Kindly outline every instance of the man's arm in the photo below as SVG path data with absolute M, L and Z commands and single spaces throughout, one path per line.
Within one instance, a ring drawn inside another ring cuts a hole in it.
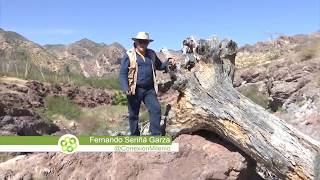
M 161 61 L 158 57 L 155 52 L 152 53 L 155 53 L 155 64 L 156 70 L 167 70 L 168 62 L 169 64 L 168 60 L 164 62 Z
M 121 89 L 123 92 L 127 92 L 129 90 L 128 81 L 128 68 L 130 63 L 128 55 L 127 54 L 122 58 L 121 63 L 119 77 L 120 85 Z

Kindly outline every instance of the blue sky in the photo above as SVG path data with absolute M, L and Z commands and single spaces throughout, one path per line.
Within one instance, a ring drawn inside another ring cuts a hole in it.
M 85 0 L 0 0 L 0 28 L 17 32 L 38 44 L 68 44 L 86 37 L 97 42 L 109 44 L 113 42 L 118 42 L 128 49 L 132 44 L 131 38 L 139 31 L 147 31 L 155 41 L 150 44 L 151 48 L 158 50 L 163 47 L 167 47 L 171 49 L 180 49 L 182 39 L 193 34 L 197 37 L 207 38 L 214 35 L 224 38 L 232 38 L 241 45 L 268 40 L 270 33 L 278 33 L 290 35 L 314 32 L 320 30 L 320 0 L 241 0 L 229 0 L 225 1 L 211 0 L 184 1 L 164 0 L 155 1 L 149 0 Z

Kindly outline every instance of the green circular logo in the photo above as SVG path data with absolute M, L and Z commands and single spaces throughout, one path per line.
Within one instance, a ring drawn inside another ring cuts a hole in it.
M 71 134 L 66 134 L 64 135 L 59 138 L 58 145 L 63 153 L 70 154 L 74 153 L 79 145 L 79 141 L 77 137 Z

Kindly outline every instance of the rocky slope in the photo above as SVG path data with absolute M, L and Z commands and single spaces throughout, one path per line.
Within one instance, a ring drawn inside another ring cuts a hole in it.
M 287 36 L 283 35 L 273 40 L 266 41 L 262 42 L 258 42 L 252 45 L 246 45 L 239 48 L 236 59 L 236 66 L 239 68 L 243 68 L 260 64 L 265 63 L 269 63 L 275 60 L 280 58 L 285 57 L 293 53 L 300 51 L 308 51 L 312 49 L 319 41 L 320 32 L 317 32 L 309 34 L 300 34 L 292 36 Z
M 0 80 L 0 97 L 2 103 L 8 106 L 12 106 L 24 108 L 40 107 L 44 107 L 44 99 L 48 96 L 60 96 L 67 97 L 75 103 L 83 107 L 95 107 L 103 105 L 111 104 L 114 100 L 114 91 L 108 90 L 96 89 L 91 87 L 85 86 L 76 86 L 68 84 L 44 84 L 40 82 L 31 80 L 28 81 L 10 77 L 2 77 Z
M 249 47 L 243 47 L 238 58 L 243 61 L 247 58 L 246 63 L 239 64 L 240 67 L 246 64 L 247 67 L 237 69 L 234 85 L 241 92 L 263 107 L 268 109 L 281 118 L 292 124 L 300 130 L 316 139 L 320 140 L 320 76 L 319 72 L 320 68 L 320 33 L 313 33 L 313 34 L 302 36 L 302 35 L 290 37 L 281 37 L 270 43 L 259 43 Z M 284 52 L 274 59 L 265 60 L 265 56 L 261 57 L 259 54 L 273 44 L 282 44 L 278 51 Z
M 16 78 L 2 77 L 0 80 L 0 135 L 30 135 L 59 134 L 63 134 L 71 131 L 60 123 L 49 121 L 35 112 L 35 108 L 40 108 L 45 107 L 45 98 L 48 97 L 55 96 L 66 97 L 79 106 L 91 108 L 104 105 L 111 105 L 114 100 L 114 91 L 96 89 L 89 87 L 80 87 L 69 85 L 58 85 L 44 84 L 37 81 L 27 81 Z

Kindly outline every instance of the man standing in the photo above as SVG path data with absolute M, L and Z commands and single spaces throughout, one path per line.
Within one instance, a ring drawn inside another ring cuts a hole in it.
M 147 108 L 149 113 L 150 121 L 150 127 L 151 135 L 161 135 L 161 128 L 160 124 L 161 118 L 161 109 L 160 104 L 157 97 L 157 91 L 156 70 L 166 70 L 169 63 L 174 66 L 176 62 L 174 58 L 170 58 L 165 62 L 162 63 L 153 50 L 147 48 L 149 43 L 153 41 L 153 40 L 149 38 L 149 34 L 145 32 L 139 32 L 136 37 L 132 38 L 134 42 L 134 47 L 126 52 L 126 54 L 121 61 L 120 73 L 119 78 L 122 91 L 127 95 L 128 105 L 129 119 L 130 131 L 131 135 L 140 136 L 139 123 L 139 113 L 141 102 L 143 102 Z

